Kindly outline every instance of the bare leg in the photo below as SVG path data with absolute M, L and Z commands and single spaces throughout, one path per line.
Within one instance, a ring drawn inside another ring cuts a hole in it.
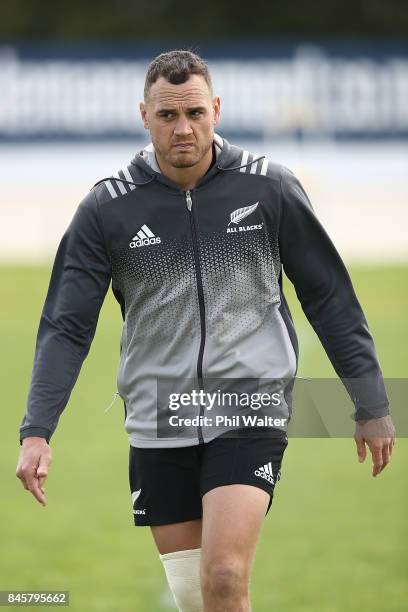
M 155 543 L 160 554 L 163 554 L 176 551 L 200 548 L 201 544 L 202 519 L 189 521 L 159 526 L 152 526 L 151 530 Z
M 257 486 L 234 484 L 215 488 L 203 496 L 202 550 L 201 567 L 201 583 L 205 612 L 252 612 L 249 597 L 249 581 L 257 543 L 270 497 L 268 493 Z
M 160 526 L 150 527 L 165 570 L 167 581 L 178 609 L 183 612 L 190 611 L 203 612 L 203 603 L 200 577 L 201 539 L 202 519 Z

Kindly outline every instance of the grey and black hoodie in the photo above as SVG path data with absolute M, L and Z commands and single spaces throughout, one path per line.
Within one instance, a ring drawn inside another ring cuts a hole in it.
M 370 392 L 359 397 L 355 389 L 346 386 L 356 409 L 355 419 L 378 417 L 388 414 L 388 401 L 373 341 L 347 271 L 337 251 L 317 217 L 302 186 L 290 170 L 267 159 L 234 146 L 215 133 L 214 139 L 215 163 L 192 191 L 184 191 L 159 171 L 152 145 L 139 152 L 127 167 L 115 176 L 99 181 L 83 199 L 59 245 L 40 321 L 27 409 L 20 427 L 20 442 L 27 436 L 51 437 L 64 410 L 94 336 L 100 309 L 110 284 L 123 318 L 117 389 L 125 405 L 125 427 L 132 446 L 153 448 L 197 445 L 206 441 L 199 426 L 191 437 L 157 438 L 157 379 L 194 379 L 201 387 L 210 378 L 294 379 L 298 363 L 298 344 L 292 318 L 282 289 L 282 268 L 294 286 L 302 307 L 340 379 L 371 379 Z M 289 421 L 292 407 L 289 399 L 286 408 Z

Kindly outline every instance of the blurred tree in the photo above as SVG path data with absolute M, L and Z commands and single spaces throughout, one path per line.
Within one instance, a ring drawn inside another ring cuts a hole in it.
M 408 32 L 408 0 L 294 0 L 287 2 L 272 0 L 255 4 L 241 3 L 223 0 L 195 3 L 184 0 L 156 0 L 149 2 L 134 0 L 14 0 L 2 3 L 2 17 L 0 21 L 0 37 L 4 39 L 55 40 L 124 40 L 189 38 L 212 39 L 275 35 L 316 36 L 406 36 Z

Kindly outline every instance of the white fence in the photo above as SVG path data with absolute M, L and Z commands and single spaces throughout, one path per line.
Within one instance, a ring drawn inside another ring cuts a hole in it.
M 290 167 L 301 179 L 320 218 L 345 260 L 371 262 L 408 261 L 408 167 L 407 146 L 403 144 L 336 144 L 324 143 L 300 146 L 286 143 L 257 141 L 253 143 L 245 143 L 246 148 Z M 96 144 L 0 145 L 0 172 L 1 188 L 0 211 L 0 261 L 18 261 L 31 263 L 50 259 L 78 203 L 96 181 L 115 172 L 129 162 L 142 143 L 122 143 L 103 142 Z

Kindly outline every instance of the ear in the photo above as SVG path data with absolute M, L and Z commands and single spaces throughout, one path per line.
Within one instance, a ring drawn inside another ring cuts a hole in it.
M 140 102 L 139 109 L 140 107 L 140 112 L 143 124 L 145 129 L 149 129 L 146 106 L 144 102 Z
M 215 126 L 219 121 L 220 117 L 221 103 L 220 99 L 217 95 L 213 100 L 213 122 Z

